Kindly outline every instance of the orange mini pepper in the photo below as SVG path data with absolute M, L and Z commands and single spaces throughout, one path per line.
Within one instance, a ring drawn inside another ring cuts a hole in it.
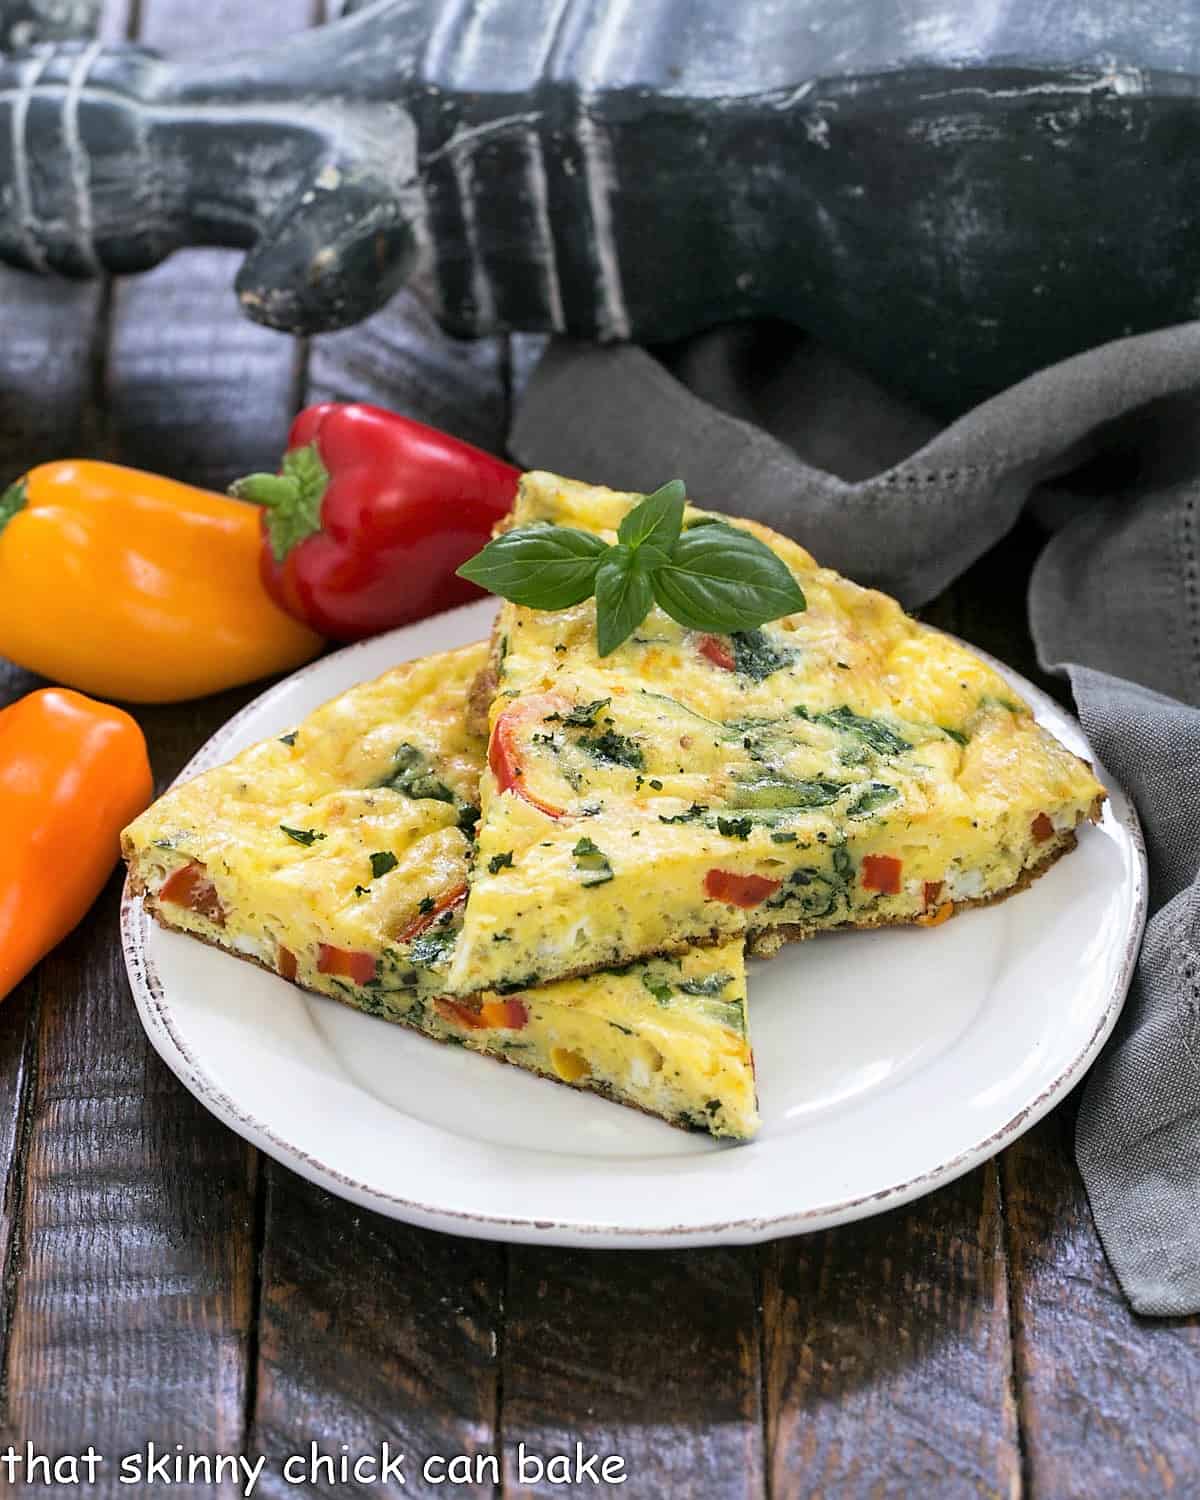
M 104 885 L 119 856 L 119 833 L 151 800 L 153 785 L 143 732 L 127 713 L 68 690 L 51 688 L 34 692 L 0 711 L 0 963 L 0 998 L 9 993 L 35 963 L 79 923 Z
M 139 471 L 94 461 L 61 461 L 35 468 L 0 495 L 0 653 L 26 668 L 90 694 L 134 702 L 159 703 L 195 698 L 298 666 L 318 652 L 322 639 L 282 611 L 267 594 L 259 574 L 260 520 L 257 506 Z

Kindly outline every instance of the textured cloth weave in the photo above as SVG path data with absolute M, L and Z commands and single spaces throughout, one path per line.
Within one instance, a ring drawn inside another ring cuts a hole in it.
M 1068 673 L 1081 721 L 1097 756 L 1133 797 L 1146 835 L 1151 867 L 1150 919 L 1130 996 L 1116 1032 L 1086 1082 L 1077 1127 L 1077 1157 L 1107 1254 L 1135 1310 L 1156 1315 L 1200 1310 L 1200 322 L 1105 345 L 1035 375 L 942 429 L 794 331 L 763 325 L 721 328 L 655 357 L 641 348 L 550 343 L 519 400 L 509 446 L 520 463 L 636 491 L 681 476 L 696 501 L 755 518 L 801 541 L 819 561 L 918 606 L 933 597 L 1005 533 L 1029 503 L 1052 533 L 1032 576 L 1029 604 L 1032 630 L 1043 667 Z

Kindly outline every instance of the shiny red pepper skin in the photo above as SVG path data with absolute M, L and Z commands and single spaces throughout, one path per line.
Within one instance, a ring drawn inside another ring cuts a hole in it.
M 296 418 L 288 438 L 288 454 L 313 447 L 328 474 L 317 516 L 309 515 L 302 529 L 308 529 L 280 558 L 269 531 L 274 507 L 264 506 L 261 570 L 266 588 L 281 607 L 322 634 L 344 642 L 361 639 L 481 596 L 479 589 L 455 575 L 455 569 L 489 541 L 494 524 L 511 510 L 520 472 L 495 457 L 438 430 L 383 409 L 365 404 L 324 403 L 307 409 Z M 257 475 L 234 487 L 246 499 L 264 499 Z

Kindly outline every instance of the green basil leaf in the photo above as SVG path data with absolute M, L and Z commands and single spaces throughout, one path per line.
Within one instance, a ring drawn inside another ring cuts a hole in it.
M 519 527 L 495 538 L 457 570 L 458 575 L 519 605 L 544 610 L 563 610 L 589 597 L 593 592 L 599 558 L 609 550 L 602 538 L 575 528 L 551 526 Z
M 723 633 L 750 630 L 766 622 L 805 609 L 805 598 L 789 569 L 775 553 L 749 533 L 722 523 L 685 531 L 675 543 L 668 563 L 652 572 L 653 597 L 666 613 L 687 628 Z
M 636 563 L 634 553 L 622 544 L 609 549 L 596 571 L 595 583 L 598 646 L 599 656 L 607 656 L 632 634 L 653 605 L 653 592 L 647 572 Z
M 647 496 L 621 520 L 618 530 L 619 541 L 632 549 L 649 545 L 666 556 L 681 533 L 687 491 L 682 481 L 674 480 Z

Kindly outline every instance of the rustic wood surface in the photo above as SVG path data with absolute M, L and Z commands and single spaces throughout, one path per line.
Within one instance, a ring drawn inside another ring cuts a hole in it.
M 759 1248 L 633 1254 L 505 1247 L 421 1231 L 351 1208 L 264 1158 L 206 1114 L 157 1060 L 139 1028 L 120 961 L 116 877 L 83 924 L 0 1008 L 0 1339 L 0 1441 L 58 1456 L 94 1446 L 112 1460 L 87 1494 L 236 1495 L 241 1485 L 119 1486 L 114 1457 L 145 1447 L 269 1456 L 257 1495 L 292 1495 L 279 1462 L 316 1441 L 327 1454 L 376 1452 L 383 1441 L 407 1455 L 407 1485 L 318 1481 L 305 1494 L 622 1494 L 635 1497 L 1184 1496 L 1200 1493 L 1195 1393 L 1200 1383 L 1200 1331 L 1195 1320 L 1143 1321 L 1130 1314 L 1104 1260 L 1071 1155 L 1072 1101 L 999 1158 L 922 1201 L 863 1224 Z M 7 338 L 0 352 L 0 470 L 6 478 L 47 457 L 87 451 L 218 485 L 278 453 L 293 409 L 310 398 L 371 398 L 496 448 L 502 444 L 511 396 L 536 356 L 536 340 L 456 344 L 441 337 L 413 298 L 403 297 L 365 327 L 299 347 L 242 321 L 229 292 L 233 257 L 191 251 L 134 283 L 83 288 L 0 275 Z M 1039 539 L 1023 526 L 927 614 L 1036 676 L 1023 618 L 1023 582 Z M 106 5 L 103 31 L 177 48 L 270 37 L 319 18 L 309 0 L 199 8 L 187 0 L 145 0 L 132 10 Z M 141 711 L 160 785 L 256 688 L 184 706 Z M 625 1457 L 626 1484 L 563 1488 L 522 1476 L 519 1451 L 571 1451 L 578 1440 L 586 1451 Z M 421 1479 L 420 1460 L 432 1453 L 497 1457 L 476 1482 L 440 1485 Z M 29 690 L 35 679 L 0 662 L 0 702 Z

